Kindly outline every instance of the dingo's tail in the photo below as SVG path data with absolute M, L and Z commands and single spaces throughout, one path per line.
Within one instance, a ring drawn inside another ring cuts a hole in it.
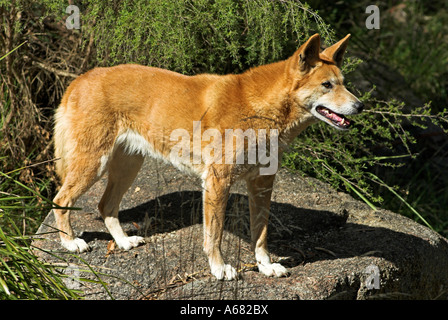
M 66 111 L 66 107 L 62 102 L 56 111 L 55 116 L 54 136 L 55 156 L 57 160 L 56 163 L 56 172 L 60 179 L 63 184 L 67 170 L 67 158 L 69 154 L 69 145 L 70 147 L 69 138 L 70 125 L 68 122 L 68 117 L 65 115 Z

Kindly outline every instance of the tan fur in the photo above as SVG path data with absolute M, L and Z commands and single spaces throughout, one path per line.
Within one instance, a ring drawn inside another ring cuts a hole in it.
M 96 68 L 78 77 L 68 88 L 56 113 L 55 136 L 55 151 L 58 158 L 57 171 L 63 185 L 53 201 L 61 207 L 70 207 L 104 173 L 108 171 L 108 185 L 99 205 L 99 209 L 109 230 L 120 248 L 129 249 L 143 242 L 142 237 L 127 237 L 120 227 L 118 219 L 118 208 L 123 195 L 132 183 L 143 161 L 144 156 L 151 155 L 170 161 L 180 169 L 193 171 L 203 179 L 204 229 L 204 250 L 208 256 L 212 273 L 219 279 L 234 279 L 237 275 L 235 269 L 224 263 L 220 249 L 226 204 L 230 187 L 235 180 L 241 178 L 246 180 L 250 198 L 251 233 L 256 257 L 260 271 L 268 275 L 281 276 L 286 275 L 286 269 L 280 265 L 271 263 L 267 250 L 267 227 L 271 193 L 275 175 L 259 175 L 260 164 L 221 164 L 204 162 L 193 164 L 191 155 L 189 163 L 170 158 L 170 151 L 179 141 L 170 141 L 170 134 L 177 129 L 184 129 L 193 137 L 193 121 L 201 121 L 200 133 L 210 129 L 217 129 L 223 136 L 226 129 L 278 130 L 280 143 L 278 154 L 279 159 L 285 147 L 302 131 L 317 120 L 311 110 L 318 99 L 331 101 L 332 109 L 342 108 L 341 115 L 358 113 L 349 105 L 359 101 L 345 89 L 339 67 L 347 44 L 348 36 L 323 52 L 319 52 L 320 40 L 319 35 L 314 35 L 289 59 L 251 69 L 244 73 L 219 76 L 208 74 L 188 76 L 165 70 L 137 65 L 121 65 L 109 68 Z M 76 238 L 70 225 L 69 210 L 55 208 L 54 210 L 63 245 L 71 251 L 86 251 L 89 247 L 83 240 Z M 330 92 L 322 87 L 322 81 L 333 80 L 334 88 Z M 202 142 L 202 150 L 210 142 Z

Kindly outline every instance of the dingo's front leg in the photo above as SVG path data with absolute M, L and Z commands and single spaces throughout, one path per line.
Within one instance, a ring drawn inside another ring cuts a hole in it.
M 249 178 L 246 180 L 249 196 L 250 219 L 251 231 L 251 236 L 256 259 L 258 266 L 260 272 L 268 276 L 274 276 L 279 277 L 287 275 L 287 270 L 280 264 L 276 263 L 272 263 L 267 250 L 267 229 L 272 190 L 275 175 L 261 175 L 254 178 Z
M 229 193 L 230 185 L 228 184 L 226 179 L 218 178 L 212 169 L 209 175 L 204 182 L 203 198 L 204 228 L 204 250 L 208 257 L 209 262 L 212 274 L 219 280 L 234 280 L 237 276 L 237 271 L 231 266 L 224 263 L 221 252 L 221 241 L 223 233 L 225 211 Z

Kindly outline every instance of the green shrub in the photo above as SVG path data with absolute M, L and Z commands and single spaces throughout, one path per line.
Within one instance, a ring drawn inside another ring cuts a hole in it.
M 97 63 L 104 65 L 114 65 L 118 63 L 132 62 L 164 68 L 189 74 L 202 72 L 228 73 L 241 71 L 247 68 L 285 58 L 291 53 L 313 32 L 320 32 L 325 40 L 330 43 L 333 39 L 333 32 L 307 5 L 297 1 L 281 1 L 259 0 L 246 1 L 226 0 L 182 0 L 178 1 L 162 0 L 147 1 L 143 0 L 123 0 L 110 3 L 102 1 L 90 1 L 84 4 L 82 34 L 87 41 L 93 35 L 97 53 Z

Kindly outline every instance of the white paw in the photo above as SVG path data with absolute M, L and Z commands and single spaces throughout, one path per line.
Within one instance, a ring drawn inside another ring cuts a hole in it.
M 288 273 L 287 269 L 280 264 L 279 263 L 261 264 L 259 262 L 258 267 L 259 271 L 267 276 L 272 277 L 270 276 L 279 277 L 286 276 Z
M 90 249 L 89 245 L 82 239 L 78 238 L 76 238 L 72 240 L 62 240 L 61 242 L 62 246 L 71 252 L 76 252 L 81 253 L 87 251 L 91 250 Z
M 211 266 L 211 273 L 219 280 L 233 280 L 237 278 L 237 271 L 231 266 L 227 264 L 223 264 L 221 265 L 217 265 Z
M 126 250 L 126 251 L 138 246 L 141 244 L 145 243 L 145 239 L 143 237 L 137 236 L 132 236 L 130 237 L 125 237 L 117 239 L 115 239 L 116 244 L 117 244 L 120 249 Z

